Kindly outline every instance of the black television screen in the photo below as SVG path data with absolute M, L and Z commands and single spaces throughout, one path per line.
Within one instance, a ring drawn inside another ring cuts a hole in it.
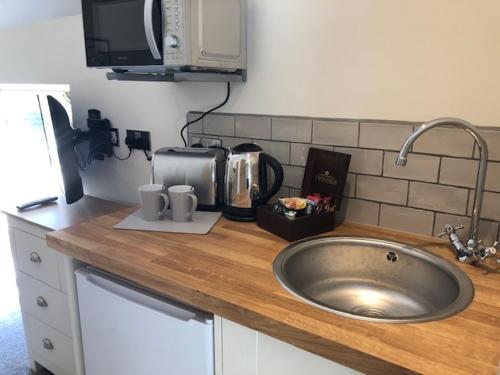
M 50 124 L 48 116 L 44 116 L 44 126 L 46 131 L 52 165 L 57 168 L 57 164 L 60 169 L 65 197 L 68 204 L 74 203 L 83 197 L 84 194 L 82 180 L 79 173 L 79 167 L 75 152 L 74 137 L 74 132 L 67 112 L 62 103 L 51 95 L 46 95 L 48 107 L 50 114 Z M 45 106 L 41 105 L 42 109 Z

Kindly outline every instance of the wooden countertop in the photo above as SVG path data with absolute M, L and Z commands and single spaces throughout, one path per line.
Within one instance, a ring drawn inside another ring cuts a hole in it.
M 134 209 L 125 209 L 61 231 L 49 233 L 47 239 L 49 246 L 80 260 L 128 279 L 164 295 L 218 315 L 363 372 L 373 374 L 406 373 L 446 374 L 497 374 L 500 357 L 500 276 L 496 274 L 484 274 L 480 269 L 467 265 L 456 264 L 468 274 L 475 286 L 475 299 L 466 310 L 452 317 L 436 322 L 413 324 L 387 324 L 366 322 L 340 317 L 305 304 L 283 290 L 273 276 L 272 263 L 276 255 L 288 243 L 252 224 L 232 222 L 222 218 L 208 235 L 197 235 L 117 230 L 111 228 Z M 380 229 L 343 224 L 331 235 L 358 235 L 391 239 L 428 249 L 442 257 L 454 259 L 445 242 L 429 238 L 417 237 Z

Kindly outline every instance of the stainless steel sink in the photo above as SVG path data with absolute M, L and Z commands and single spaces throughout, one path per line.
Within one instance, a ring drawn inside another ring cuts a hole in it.
M 283 287 L 294 295 L 308 303 L 341 316 L 381 323 L 410 323 L 432 321 L 451 316 L 465 309 L 473 299 L 474 293 L 473 285 L 467 275 L 452 263 L 408 245 L 384 240 L 355 237 L 315 237 L 290 244 L 277 257 L 274 262 L 274 274 Z

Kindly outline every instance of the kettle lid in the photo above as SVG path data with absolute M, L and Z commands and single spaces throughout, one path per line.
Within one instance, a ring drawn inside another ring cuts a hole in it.
M 261 147 L 255 144 L 249 143 L 245 143 L 238 145 L 233 148 L 232 151 L 233 154 L 239 154 L 253 152 L 258 152 L 263 151 Z

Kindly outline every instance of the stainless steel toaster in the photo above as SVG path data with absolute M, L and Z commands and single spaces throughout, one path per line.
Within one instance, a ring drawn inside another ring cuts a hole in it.
M 151 181 L 154 183 L 164 184 L 168 187 L 174 185 L 190 185 L 194 187 L 196 195 L 198 199 L 198 209 L 206 211 L 215 211 L 221 209 L 223 202 L 224 176 L 225 170 L 225 152 L 223 149 L 201 148 L 187 148 L 165 147 L 156 151 L 153 155 Z

